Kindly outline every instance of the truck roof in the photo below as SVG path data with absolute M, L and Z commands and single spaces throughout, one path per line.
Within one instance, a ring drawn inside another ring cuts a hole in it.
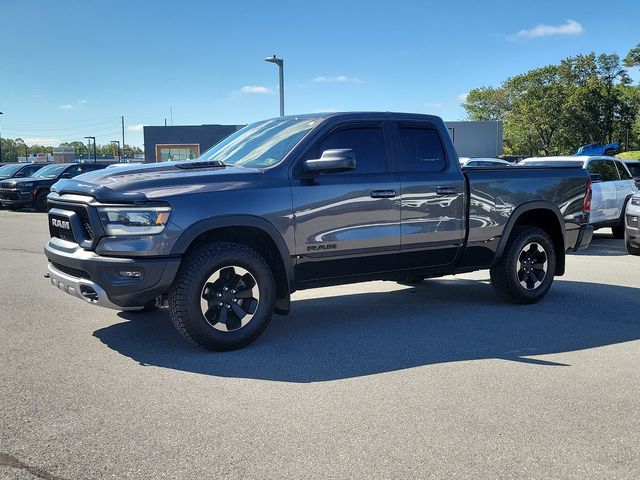
M 324 112 L 295 115 L 288 115 L 284 117 L 274 117 L 278 118 L 302 119 L 307 118 L 320 118 L 324 119 L 333 118 L 339 118 L 350 119 L 354 118 L 359 119 L 364 119 L 372 117 L 378 118 L 383 117 L 403 119 L 411 119 L 432 121 L 443 121 L 440 117 L 433 115 L 417 113 L 410 113 L 383 111 L 345 111 L 343 112 Z

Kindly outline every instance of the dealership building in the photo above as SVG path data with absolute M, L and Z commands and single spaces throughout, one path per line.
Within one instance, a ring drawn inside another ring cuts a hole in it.
M 143 130 L 144 140 L 145 162 L 150 163 L 166 161 L 195 159 L 202 153 L 221 140 L 245 125 L 226 125 L 212 124 L 210 125 L 166 126 L 144 126 Z
M 150 163 L 177 160 L 188 160 L 197 158 L 202 153 L 232 133 L 245 125 L 228 125 L 212 124 L 210 125 L 164 126 L 145 126 L 143 130 L 144 138 L 145 162 Z M 462 157 L 497 157 L 502 154 L 503 142 L 503 135 L 502 122 L 496 121 L 478 122 L 474 121 L 445 122 L 458 154 Z

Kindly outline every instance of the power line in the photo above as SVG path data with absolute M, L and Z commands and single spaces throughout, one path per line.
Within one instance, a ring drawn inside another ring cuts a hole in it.
M 53 123 L 47 123 L 43 124 L 31 123 L 27 125 L 13 124 L 12 122 L 11 124 L 15 129 L 24 130 L 69 130 L 76 129 L 89 128 L 96 127 L 102 125 L 119 122 L 121 120 L 120 119 L 112 119 L 95 123 L 70 126 L 62 127 L 57 127 L 54 125 L 59 125 L 59 122 Z

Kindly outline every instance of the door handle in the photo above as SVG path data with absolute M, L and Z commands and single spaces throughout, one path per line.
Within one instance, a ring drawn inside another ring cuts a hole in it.
M 441 195 L 447 195 L 455 194 L 459 193 L 457 187 L 449 186 L 445 186 L 441 187 L 436 187 L 436 194 Z
M 371 191 L 370 196 L 373 198 L 392 198 L 396 196 L 396 191 L 394 190 L 374 190 L 376 191 Z

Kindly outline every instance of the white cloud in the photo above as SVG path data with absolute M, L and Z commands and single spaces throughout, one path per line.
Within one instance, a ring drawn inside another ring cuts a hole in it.
M 67 110 L 73 109 L 75 108 L 74 105 L 70 104 L 64 104 L 59 106 L 60 109 Z
M 462 102 L 460 103 L 464 103 L 468 100 L 467 99 L 469 92 L 465 92 L 460 94 L 456 97 L 458 101 Z
M 530 29 L 524 29 L 507 37 L 509 40 L 526 39 L 560 35 L 565 36 L 573 36 L 582 34 L 585 31 L 580 23 L 569 19 L 564 24 L 558 25 L 552 25 L 540 24 Z
M 264 86 L 254 85 L 247 86 L 243 86 L 240 90 L 234 93 L 243 94 L 271 94 L 275 93 L 269 88 Z
M 443 102 L 426 102 L 423 104 L 427 107 L 432 108 L 438 109 L 436 108 L 441 108 L 444 104 Z
M 128 131 L 135 131 L 140 132 L 138 131 L 143 131 L 144 125 L 142 124 L 136 124 L 132 125 L 129 125 L 127 128 Z
M 50 146 L 58 146 L 61 142 L 61 140 L 54 138 L 24 138 L 23 141 L 29 146 L 35 145 Z
M 75 103 L 82 104 L 86 104 L 87 102 L 87 100 L 85 99 L 81 99 L 79 100 Z
M 335 76 L 318 76 L 313 79 L 314 82 L 319 83 L 362 83 L 360 79 L 356 77 L 349 77 L 345 75 L 339 75 Z

